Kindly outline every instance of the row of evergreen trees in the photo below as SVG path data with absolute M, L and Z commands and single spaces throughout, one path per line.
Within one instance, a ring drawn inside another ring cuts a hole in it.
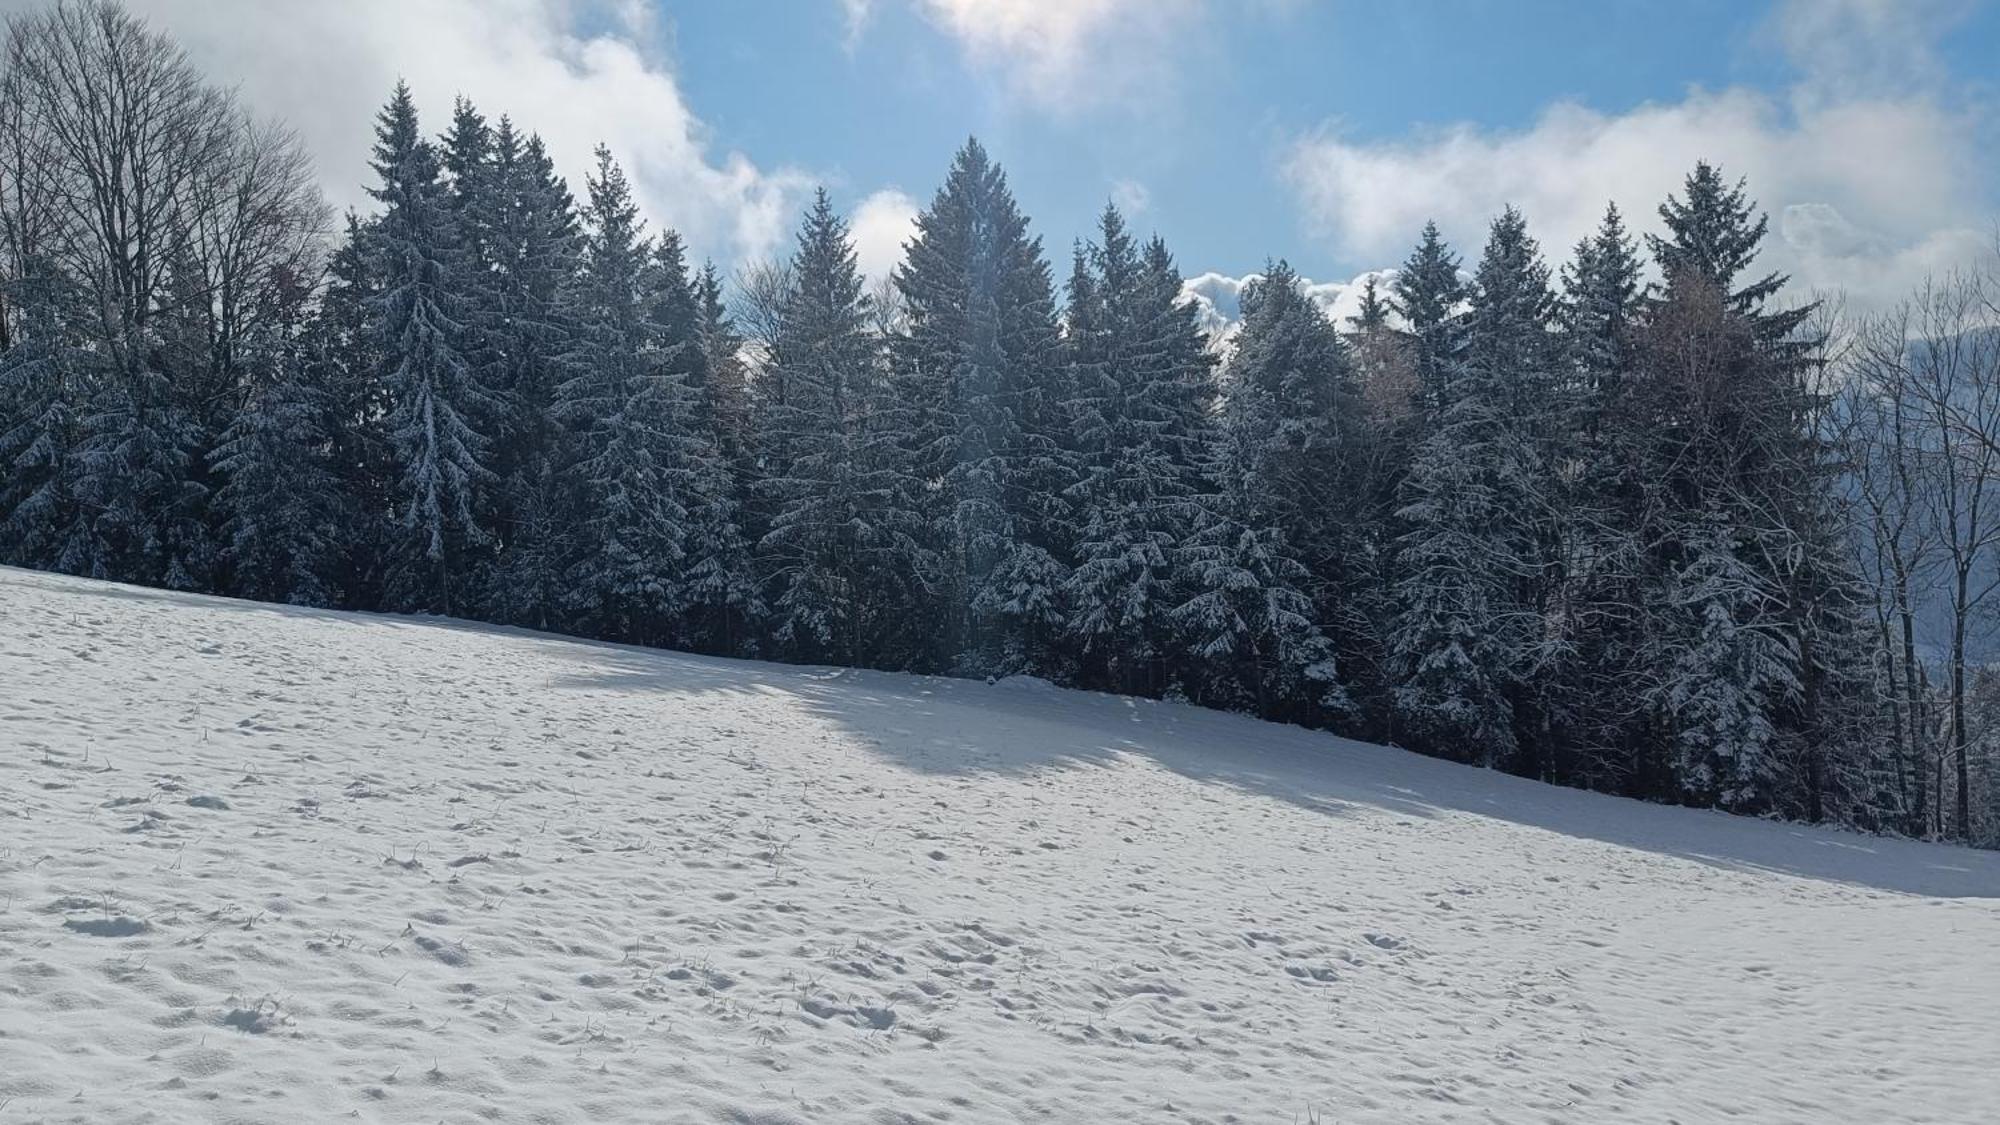
M 1164 243 L 1135 236 L 1113 206 L 1074 254 L 1062 292 L 999 167 L 969 141 L 925 211 L 888 288 L 868 292 L 845 224 L 821 192 L 745 340 L 713 266 L 691 271 L 675 234 L 648 235 L 620 167 L 603 151 L 576 201 L 538 140 L 461 102 L 441 137 L 426 136 L 401 85 L 376 123 L 374 214 L 349 217 L 317 284 L 288 280 L 284 315 L 268 318 L 225 373 L 178 347 L 168 305 L 108 340 L 68 265 L 13 246 L 0 373 L 0 558 L 18 565 L 304 604 L 450 614 L 690 651 L 980 676 L 1035 674 L 1065 684 L 1186 700 L 1349 732 L 1562 783 L 1740 810 L 1908 827 L 1873 734 L 1879 724 L 1863 605 L 1837 509 L 1804 310 L 1780 311 L 1783 280 L 1751 271 L 1765 225 L 1740 188 L 1702 164 L 1660 210 L 1667 233 L 1647 245 L 1662 282 L 1653 287 L 1615 209 L 1556 277 L 1517 212 L 1499 216 L 1469 278 L 1432 225 L 1385 294 L 1370 285 L 1359 317 L 1336 326 L 1280 262 L 1244 292 L 1242 324 L 1220 366 Z

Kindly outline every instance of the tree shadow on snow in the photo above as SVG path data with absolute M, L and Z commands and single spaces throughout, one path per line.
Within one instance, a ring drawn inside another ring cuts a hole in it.
M 1469 814 L 1738 871 L 1761 871 L 1930 897 L 2000 898 L 2000 854 L 1661 805 L 1555 786 L 1305 729 L 1182 705 L 1054 688 L 1034 681 L 991 684 L 967 680 L 709 658 L 602 645 L 594 669 L 557 680 L 562 689 L 739 695 L 746 710 L 779 699 L 836 723 L 873 752 L 907 769 L 950 776 L 1101 767 L 1129 754 L 1201 783 L 1222 784 L 1332 816 L 1368 808 L 1415 820 L 1447 814 Z
M 1337 817 L 1364 807 L 1414 819 L 1469 814 L 1735 870 L 1764 871 L 1924 896 L 2000 898 L 2000 854 L 1675 808 L 1553 786 L 1275 723 L 1175 704 L 1059 689 L 1030 681 L 996 683 L 694 656 L 451 619 L 346 613 L 94 582 L 0 567 L 0 586 L 70 586 L 89 596 L 376 626 L 505 636 L 572 667 L 555 678 L 557 690 L 736 695 L 747 712 L 780 699 L 837 724 L 876 754 L 910 770 L 946 775 L 1017 774 L 1050 769 L 1101 768 L 1129 754 L 1198 782 L 1224 785 Z

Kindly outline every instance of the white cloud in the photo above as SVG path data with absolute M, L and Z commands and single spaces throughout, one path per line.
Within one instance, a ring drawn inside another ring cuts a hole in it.
M 428 131 L 445 127 L 454 94 L 466 94 L 492 119 L 507 112 L 522 129 L 540 132 L 579 196 L 595 143 L 608 143 L 633 180 L 641 204 L 652 223 L 679 229 L 697 254 L 731 259 L 770 253 L 788 232 L 809 179 L 793 168 L 761 166 L 745 153 L 717 150 L 659 51 L 652 5 L 636 0 L 351 0 L 340 3 L 272 3 L 261 0 L 139 0 L 132 9 L 177 38 L 215 82 L 237 86 L 255 111 L 284 118 L 297 129 L 317 159 L 322 180 L 335 204 L 364 206 L 373 118 L 399 76 L 409 80 Z M 0 0 L 0 11 L 39 7 L 39 0 Z
M 1118 179 L 1113 182 L 1110 193 L 1110 200 L 1128 219 L 1141 215 L 1151 207 L 1151 193 L 1145 184 L 1131 179 Z
M 1140 100 L 1172 79 L 1176 42 L 1206 12 L 1207 0 L 911 0 L 932 24 L 955 39 L 973 62 L 998 69 L 1015 93 L 1047 108 L 1062 110 L 1095 103 Z
M 873 13 L 873 0 L 840 0 L 845 20 L 844 48 L 851 53 L 858 44 Z
M 1892 8 L 1913 21 L 1917 8 L 1861 0 L 1802 0 L 1781 10 L 1776 31 L 1800 68 L 1802 80 L 1782 98 L 1747 89 L 1691 92 L 1678 102 L 1646 104 L 1623 114 L 1606 114 L 1575 103 L 1557 103 L 1523 131 L 1499 131 L 1459 125 L 1394 143 L 1355 142 L 1330 132 L 1302 139 L 1282 166 L 1312 228 L 1350 257 L 1387 262 L 1406 254 L 1424 220 L 1434 217 L 1466 257 L 1476 256 L 1487 222 L 1509 202 L 1521 207 L 1550 257 L 1559 258 L 1596 224 L 1607 201 L 1615 201 L 1638 230 L 1657 230 L 1656 207 L 1698 158 L 1718 163 L 1729 176 L 1747 176 L 1751 193 L 1774 216 L 1763 264 L 1791 273 L 1805 289 L 1845 288 L 1856 306 L 1873 306 L 1900 296 L 1924 271 L 1950 265 L 1982 241 L 1990 216 L 1975 155 L 1975 116 L 1926 88 L 1923 76 L 1897 77 L 1928 58 L 1928 41 L 1883 14 Z
M 1253 274 L 1239 278 L 1211 271 L 1183 280 L 1182 299 L 1192 299 L 1198 308 L 1202 327 L 1212 337 L 1217 337 L 1227 332 L 1240 318 L 1240 297 L 1243 286 L 1259 275 Z
M 1935 56 L 1934 41 L 1940 30 L 1961 17 L 1967 5 L 1961 0 L 1792 0 L 1779 8 L 1770 24 L 1777 41 L 1803 73 L 1794 98 L 1812 101 L 1903 95 L 1937 88 L 1947 72 Z
M 1242 291 L 1249 284 L 1262 278 L 1257 272 L 1235 277 L 1211 271 L 1185 279 L 1182 290 L 1183 299 L 1192 299 L 1198 308 L 1202 326 L 1217 347 L 1225 347 L 1240 325 Z M 1305 292 L 1337 326 L 1345 328 L 1350 318 L 1358 314 L 1365 285 L 1372 277 L 1385 300 L 1397 270 L 1369 270 L 1345 282 L 1315 282 L 1310 279 L 1300 279 Z
M 904 244 L 915 235 L 915 223 L 919 209 L 914 199 L 897 188 L 876 191 L 861 202 L 850 219 L 850 230 L 855 246 L 860 269 L 870 281 L 878 281 L 888 276 L 902 258 Z

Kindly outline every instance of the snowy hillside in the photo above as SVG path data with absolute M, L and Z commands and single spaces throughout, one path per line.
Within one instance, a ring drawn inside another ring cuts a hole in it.
M 1976 1121 L 2000 1106 L 2000 857 L 1637 804 L 1553 788 L 1248 719 L 1023 684 L 983 684 L 683 657 L 469 625 L 298 610 L 0 571 L 0 1121 L 1215 1122 L 1530 1120 Z

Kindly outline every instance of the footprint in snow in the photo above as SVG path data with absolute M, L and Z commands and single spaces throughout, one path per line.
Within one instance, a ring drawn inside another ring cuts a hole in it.
M 427 935 L 420 935 L 415 938 L 415 944 L 440 962 L 452 967 L 462 967 L 470 962 L 470 952 L 461 944 L 444 942 L 440 939 Z
M 63 925 L 69 930 L 90 936 L 117 938 L 136 936 L 149 932 L 152 928 L 149 922 L 123 915 L 113 917 L 80 919 L 66 919 Z

